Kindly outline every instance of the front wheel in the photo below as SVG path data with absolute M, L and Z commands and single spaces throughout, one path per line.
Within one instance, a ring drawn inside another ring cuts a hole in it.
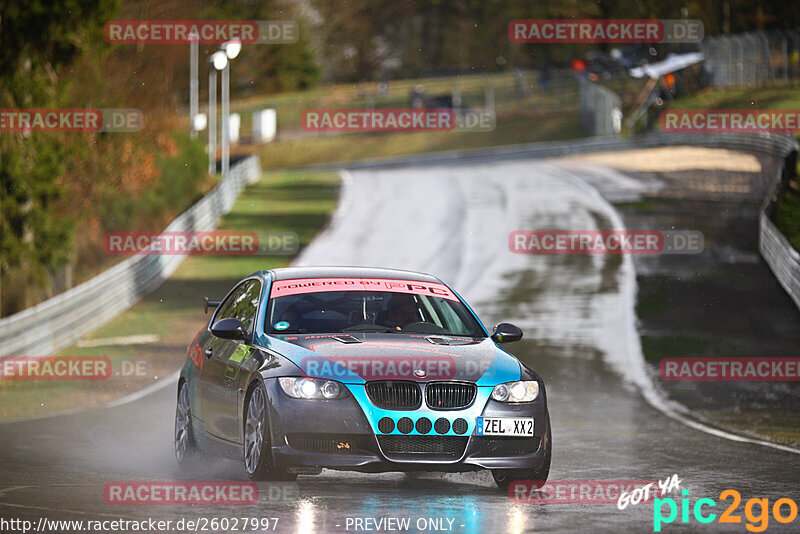
M 492 470 L 492 475 L 498 487 L 507 490 L 513 481 L 520 480 L 537 482 L 540 488 L 548 479 L 551 462 L 552 444 L 551 433 L 548 420 L 548 430 L 546 436 L 545 456 L 541 465 L 536 469 L 512 469 Z
M 180 384 L 176 409 L 174 432 L 174 446 L 176 458 L 179 465 L 182 469 L 191 469 L 197 467 L 198 459 L 201 454 L 195 443 L 192 424 L 192 420 L 187 381 Z
M 251 390 L 245 407 L 244 454 L 245 466 L 248 476 L 252 480 L 294 480 L 297 475 L 287 473 L 285 470 L 279 469 L 272 465 L 272 460 L 270 450 L 270 434 L 267 422 L 267 410 L 266 395 L 262 383 L 257 383 Z

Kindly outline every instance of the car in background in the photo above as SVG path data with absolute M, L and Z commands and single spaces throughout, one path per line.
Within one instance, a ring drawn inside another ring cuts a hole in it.
M 447 285 L 431 275 L 386 269 L 330 267 L 301 267 L 259 271 L 239 281 L 222 301 L 205 300 L 206 309 L 217 308 L 191 345 L 178 382 L 175 427 L 175 450 L 179 465 L 189 467 L 214 455 L 242 460 L 250 479 L 293 479 L 299 474 L 318 474 L 322 468 L 368 472 L 491 470 L 497 485 L 506 488 L 512 480 L 547 481 L 553 445 L 543 378 L 498 345 L 521 339 L 521 329 L 502 322 L 490 334 L 469 306 Z

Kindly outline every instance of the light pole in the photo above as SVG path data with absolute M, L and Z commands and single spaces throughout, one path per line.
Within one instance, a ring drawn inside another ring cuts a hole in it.
M 195 118 L 198 112 L 198 51 L 199 47 L 197 34 L 193 32 L 189 35 L 190 45 L 190 133 L 192 138 L 197 137 L 197 132 L 195 124 Z
M 237 40 L 231 40 L 222 44 L 221 49 L 227 59 L 226 64 L 222 72 L 222 156 L 222 178 L 224 179 L 228 176 L 230 164 L 230 147 L 229 114 L 230 70 L 230 61 L 237 57 L 241 49 L 241 43 Z
M 230 67 L 229 62 L 222 71 L 221 89 L 222 93 L 221 100 L 222 100 L 221 121 L 222 136 L 221 157 L 221 170 L 223 179 L 227 178 L 229 170 L 229 159 L 230 155 L 229 136 L 229 87 Z
M 209 165 L 209 174 L 213 176 L 216 172 L 216 128 L 217 122 L 216 105 L 217 71 L 225 69 L 227 65 L 227 57 L 223 52 L 219 51 L 212 55 L 210 59 L 209 78 L 209 116 L 208 121 L 209 135 L 208 139 Z

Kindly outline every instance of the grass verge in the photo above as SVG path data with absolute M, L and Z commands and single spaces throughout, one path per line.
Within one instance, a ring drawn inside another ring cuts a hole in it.
M 800 447 L 800 427 L 797 426 L 795 406 L 770 406 L 763 409 L 742 410 L 734 413 L 706 410 L 698 412 L 703 416 L 724 427 L 732 429 L 744 435 L 756 438 L 768 437 L 773 441 Z
M 313 136 L 275 142 L 262 146 L 258 152 L 264 168 L 275 169 L 367 159 L 403 156 L 443 151 L 472 149 L 534 142 L 573 139 L 584 136 L 575 109 L 566 111 L 528 112 L 505 117 L 497 116 L 496 127 L 492 132 L 461 132 L 369 133 Z
M 750 87 L 748 88 L 732 88 L 728 89 L 710 88 L 679 99 L 669 106 L 674 109 L 800 109 L 800 91 L 795 87 Z

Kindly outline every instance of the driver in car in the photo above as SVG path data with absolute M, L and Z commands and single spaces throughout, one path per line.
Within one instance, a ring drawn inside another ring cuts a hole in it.
M 400 330 L 407 325 L 416 322 L 420 321 L 417 311 L 417 305 L 413 297 L 413 295 L 399 293 L 392 295 L 387 306 L 386 319 L 385 324 L 390 327 Z

